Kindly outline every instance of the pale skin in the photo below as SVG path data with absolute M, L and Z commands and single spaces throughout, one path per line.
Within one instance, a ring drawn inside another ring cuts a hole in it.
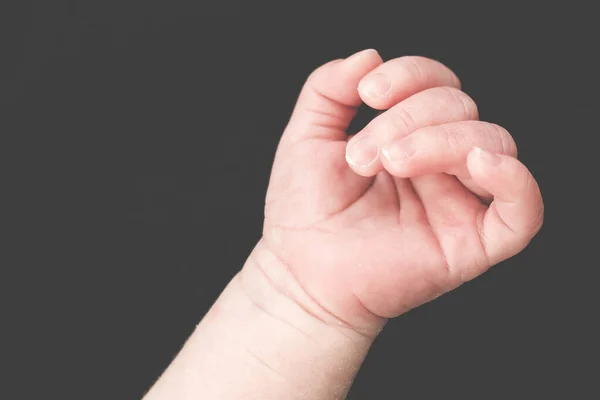
M 537 183 L 527 168 L 516 158 L 517 147 L 509 132 L 497 125 L 480 121 L 474 100 L 460 90 L 460 81 L 450 69 L 436 61 L 420 57 L 403 57 L 383 62 L 377 51 L 369 49 L 344 59 L 332 61 L 315 70 L 307 80 L 279 144 L 266 197 L 263 235 L 240 272 L 233 278 L 167 370 L 147 394 L 144 400 L 189 399 L 233 400 L 240 399 L 344 399 L 363 360 L 386 321 L 454 289 L 524 249 L 543 225 L 543 202 Z M 346 130 L 362 102 L 382 112 L 361 131 L 349 139 Z

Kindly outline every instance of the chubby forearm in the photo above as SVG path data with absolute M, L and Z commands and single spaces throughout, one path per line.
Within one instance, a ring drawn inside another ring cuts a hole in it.
M 232 280 L 199 325 L 172 364 L 147 395 L 145 400 L 188 399 L 279 399 L 344 399 L 347 392 L 376 334 L 357 332 L 330 315 L 310 299 L 294 282 L 280 263 L 260 242 L 243 268 Z

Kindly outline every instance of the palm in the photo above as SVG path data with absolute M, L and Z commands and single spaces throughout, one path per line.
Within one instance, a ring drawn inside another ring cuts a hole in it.
M 304 289 L 318 301 L 341 313 L 355 314 L 357 307 L 363 307 L 379 316 L 389 317 L 397 315 L 460 284 L 464 278 L 452 273 L 452 266 L 461 257 L 475 263 L 484 263 L 485 259 L 477 233 L 476 216 L 483 206 L 479 199 L 466 190 L 454 177 L 442 174 L 422 178 L 406 179 L 394 178 L 385 171 L 372 178 L 365 178 L 355 174 L 344 160 L 345 143 L 316 140 L 298 145 L 292 153 L 277 159 L 275 177 L 288 175 L 288 180 L 274 178 L 267 196 L 265 237 L 275 236 L 285 250 L 278 254 Z M 427 179 L 428 190 L 442 194 L 448 203 L 444 214 L 433 218 L 425 211 L 433 206 L 418 196 L 415 189 L 424 183 L 419 179 Z M 312 165 L 311 169 L 293 170 L 292 165 Z M 315 154 L 322 155 L 321 162 L 314 162 Z M 459 253 L 459 246 L 469 249 L 468 253 Z

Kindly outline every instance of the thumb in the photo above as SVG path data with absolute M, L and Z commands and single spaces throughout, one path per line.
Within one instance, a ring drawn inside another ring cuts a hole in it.
M 467 167 L 474 181 L 494 196 L 494 200 L 485 212 L 480 229 L 481 238 L 491 265 L 498 263 L 516 254 L 525 248 L 541 227 L 543 222 L 544 206 L 539 188 L 534 178 L 525 166 L 514 157 L 493 154 L 475 147 L 469 154 L 467 160 Z
M 321 138 L 329 140 L 346 140 L 346 130 L 355 114 L 358 107 L 362 102 L 357 89 L 360 81 L 365 75 L 383 62 L 377 50 L 369 49 L 357 53 L 345 59 L 335 60 L 327 63 L 317 69 L 310 75 L 301 91 L 288 125 L 282 137 L 282 141 L 293 142 L 314 138 Z

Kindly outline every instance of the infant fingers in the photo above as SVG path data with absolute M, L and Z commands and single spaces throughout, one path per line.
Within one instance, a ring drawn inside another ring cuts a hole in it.
M 397 104 L 374 119 L 361 131 L 350 140 L 347 146 L 346 158 L 350 166 L 359 174 L 365 176 L 372 176 L 384 169 L 378 157 L 380 149 L 390 142 L 407 136 L 417 129 L 465 120 L 478 120 L 478 113 L 476 104 L 468 95 L 457 89 L 450 87 L 437 87 L 420 92 Z
M 405 56 L 388 61 L 376 68 L 360 80 L 358 90 L 363 101 L 372 108 L 381 110 L 389 108 L 412 95 L 424 90 L 440 86 L 448 86 L 460 88 L 460 82 L 456 75 L 447 67 L 439 62 L 428 58 L 416 56 Z
M 488 257 L 489 264 L 493 265 L 506 259 L 516 254 L 525 248 L 542 226 L 544 213 L 544 207 L 542 197 L 538 186 L 534 178 L 526 167 L 514 157 L 493 154 L 475 147 L 468 155 L 467 164 L 468 169 L 474 181 L 493 195 L 494 199 L 489 208 L 481 214 L 478 220 L 480 224 L 479 230 L 482 243 Z
M 464 121 L 435 126 L 431 126 L 420 129 L 401 139 L 391 142 L 382 149 L 381 161 L 386 170 L 396 177 L 406 178 L 435 173 L 450 173 L 461 176 L 461 172 L 467 173 L 465 163 L 468 155 L 472 148 L 476 146 L 492 152 L 516 157 L 517 151 L 516 145 L 510 134 L 503 128 L 497 125 L 485 122 L 475 121 Z

